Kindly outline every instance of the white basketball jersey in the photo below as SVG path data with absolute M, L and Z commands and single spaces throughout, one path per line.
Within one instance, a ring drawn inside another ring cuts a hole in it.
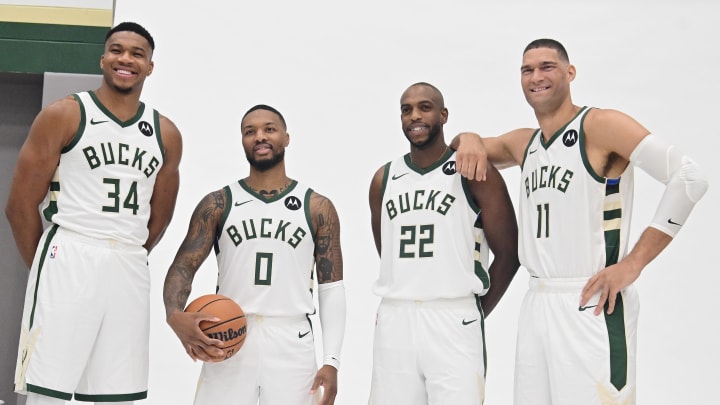
M 633 170 L 631 164 L 618 179 L 604 178 L 595 173 L 587 159 L 582 123 L 590 108 L 583 107 L 577 115 L 546 142 L 539 129 L 535 132 L 526 149 L 521 174 L 521 192 L 519 197 L 520 225 L 519 255 L 522 264 L 534 276 L 544 278 L 565 278 L 590 277 L 598 271 L 620 260 L 626 255 L 633 194 Z
M 224 188 L 228 202 L 216 238 L 215 248 L 218 264 L 218 292 L 235 300 L 243 309 L 245 313 L 266 316 L 294 316 L 314 313 L 314 305 L 312 297 L 315 243 L 309 209 L 309 201 L 312 190 L 293 181 L 287 189 L 273 198 L 266 198 L 256 193 L 241 180 Z
M 465 179 L 456 171 L 454 151 L 448 151 L 439 161 L 427 168 L 421 169 L 412 163 L 408 154 L 386 165 L 383 179 L 381 215 L 381 264 L 379 276 L 373 287 L 374 293 L 385 298 L 412 300 L 450 299 L 486 293 L 489 286 L 487 267 L 489 252 L 485 242 L 478 208 L 470 196 Z
M 127 121 L 121 121 L 102 105 L 93 92 L 84 92 L 73 95 L 80 105 L 81 121 L 77 132 L 69 145 L 64 148 L 47 196 L 43 212 L 46 219 L 62 227 L 90 237 L 115 240 L 134 245 L 144 245 L 148 236 L 147 226 L 150 215 L 150 202 L 157 174 L 163 164 L 164 152 L 160 134 L 159 113 L 141 102 L 136 115 Z

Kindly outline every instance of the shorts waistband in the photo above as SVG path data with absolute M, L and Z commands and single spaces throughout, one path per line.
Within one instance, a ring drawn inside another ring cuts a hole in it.
M 536 292 L 580 292 L 589 279 L 589 277 L 567 278 L 543 278 L 531 277 L 529 280 L 529 290 Z
M 145 250 L 144 246 L 129 244 L 125 242 L 111 239 L 101 239 L 89 236 L 58 226 L 55 234 L 64 238 L 68 238 L 96 246 L 127 251 L 132 251 Z
M 295 323 L 299 321 L 303 321 L 307 322 L 309 318 L 305 315 L 289 316 L 266 316 L 254 314 L 246 314 L 246 318 L 247 322 L 252 323 L 259 323 L 272 325 L 285 324 L 290 324 Z
M 466 296 L 468 297 L 463 297 L 448 299 L 417 300 L 408 300 L 384 298 L 380 301 L 382 305 L 402 306 L 409 306 L 431 308 L 452 308 L 463 307 L 469 305 L 476 305 L 476 298 L 473 296 Z

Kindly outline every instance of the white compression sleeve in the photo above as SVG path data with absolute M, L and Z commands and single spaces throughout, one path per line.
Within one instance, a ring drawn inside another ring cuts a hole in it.
M 693 160 L 681 152 L 674 146 L 668 144 L 656 136 L 649 134 L 637 146 L 630 156 L 631 163 L 647 172 L 651 176 L 666 185 L 666 189 L 659 203 L 654 217 L 650 225 L 655 228 L 673 237 L 676 235 L 689 216 L 695 204 L 699 201 L 706 191 L 708 186 L 707 176 Z
M 323 339 L 323 364 L 327 364 L 339 369 L 340 361 L 340 353 L 344 337 L 346 318 L 346 299 L 344 283 L 341 279 L 340 281 L 318 285 L 319 315 Z

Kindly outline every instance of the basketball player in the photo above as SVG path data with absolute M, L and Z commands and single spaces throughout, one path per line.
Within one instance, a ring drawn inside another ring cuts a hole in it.
M 531 275 L 529 290 L 522 305 L 517 342 L 514 404 L 567 405 L 634 404 L 636 387 L 636 339 L 638 316 L 638 297 L 633 284 L 643 270 L 670 242 L 687 220 L 694 206 L 707 190 L 707 178 L 693 160 L 646 129 L 632 118 L 616 110 L 582 107 L 573 104 L 569 87 L 577 72 L 564 47 L 553 39 L 537 39 L 525 47 L 521 69 L 521 83 L 526 99 L 535 112 L 540 129 L 520 129 L 480 142 L 475 134 L 461 134 L 462 145 L 458 153 L 458 164 L 467 178 L 475 177 L 474 157 L 469 157 L 470 151 L 484 150 L 490 162 L 501 167 L 521 166 L 520 219 L 520 259 Z M 653 220 L 632 249 L 628 252 L 628 237 L 633 196 L 633 166 L 639 167 L 667 186 Z
M 274 107 L 257 105 L 247 111 L 241 120 L 242 142 L 250 168 L 249 176 L 205 196 L 198 204 L 192 216 L 187 234 L 166 276 L 164 291 L 167 321 L 179 338 L 190 358 L 204 360 L 195 398 L 195 405 L 226 403 L 238 405 L 288 405 L 333 404 L 337 390 L 337 375 L 345 325 L 345 296 L 339 220 L 335 208 L 330 200 L 286 175 L 284 157 L 290 138 L 284 117 Z M 207 315 L 183 312 L 195 273 L 214 247 L 218 264 L 217 293 L 230 297 L 242 307 L 247 317 L 247 336 L 243 346 L 233 357 L 218 363 L 222 341 L 206 337 L 198 327 L 200 320 L 219 320 Z M 313 301 L 313 267 L 317 276 L 320 324 L 322 328 L 324 365 L 317 371 L 313 329 L 308 315 L 315 312 Z
M 517 254 L 517 226 L 512 205 L 504 181 L 495 168 L 488 168 L 486 181 L 468 181 L 455 171 L 455 154 L 445 143 L 443 129 L 449 115 L 442 95 L 437 88 L 427 83 L 415 83 L 405 90 L 400 100 L 402 128 L 410 144 L 410 152 L 379 168 L 372 179 L 369 192 L 372 231 L 381 261 L 380 274 L 373 287 L 374 293 L 382 298 L 377 313 L 374 342 L 371 405 L 401 405 L 440 404 L 479 405 L 484 402 L 485 370 L 484 319 L 507 289 L 519 266 Z M 494 255 L 493 263 L 487 268 L 490 249 Z
M 150 278 L 147 255 L 161 238 L 172 217 L 179 183 L 178 169 L 182 150 L 181 135 L 173 122 L 139 100 L 144 82 L 153 70 L 154 39 L 141 25 L 124 21 L 108 31 L 100 64 L 104 79 L 98 89 L 69 96 L 44 108 L 35 119 L 19 155 L 5 212 L 9 220 L 18 249 L 30 272 L 25 301 L 15 385 L 16 392 L 28 394 L 27 405 L 61 404 L 73 397 L 81 401 L 112 402 L 132 401 L 146 398 L 148 379 L 149 305 Z M 43 216 L 50 223 L 44 231 L 38 208 L 44 202 Z

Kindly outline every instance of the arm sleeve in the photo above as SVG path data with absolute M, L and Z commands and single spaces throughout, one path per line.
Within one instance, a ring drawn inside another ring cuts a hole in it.
M 693 160 L 678 150 L 675 146 L 669 145 L 655 135 L 649 134 L 639 143 L 630 156 L 630 162 L 667 186 L 659 203 L 654 217 L 650 225 L 655 228 L 673 237 L 677 234 L 689 216 L 695 205 L 705 193 L 708 187 L 707 176 Z
M 339 369 L 340 361 L 340 354 L 344 337 L 346 318 L 346 301 L 345 288 L 342 280 L 318 285 L 319 315 L 323 339 L 323 364 L 327 364 Z

